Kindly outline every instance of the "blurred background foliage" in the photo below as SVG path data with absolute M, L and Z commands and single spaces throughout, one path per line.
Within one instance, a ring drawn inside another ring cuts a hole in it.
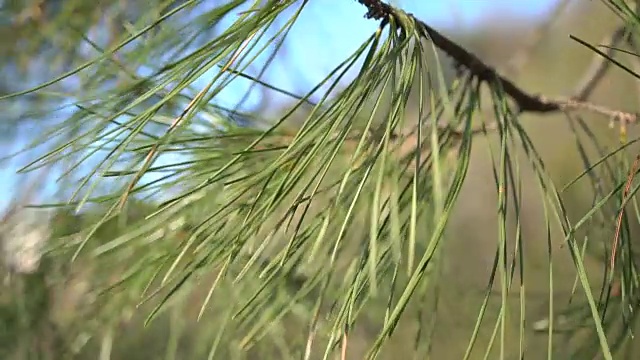
M 201 260 L 196 249 L 206 246 L 219 228 L 236 224 L 215 224 L 202 231 L 201 220 L 230 198 L 222 186 L 204 195 L 197 195 L 177 213 L 165 213 L 148 222 L 147 218 L 169 194 L 134 196 L 121 214 L 97 226 L 109 208 L 106 195 L 77 212 L 72 208 L 40 209 L 36 218 L 46 224 L 51 239 L 36 272 L 17 276 L 4 269 L 5 280 L 0 291 L 0 357 L 4 359 L 148 359 L 225 359 L 302 358 L 308 345 L 309 319 L 319 319 L 318 343 L 328 342 L 332 304 L 319 304 L 319 287 L 309 285 L 308 275 L 327 265 L 323 259 L 314 264 L 290 264 L 279 270 L 268 264 L 257 266 L 265 259 L 248 251 L 227 269 L 232 276 L 218 277 L 221 267 L 201 269 L 173 295 L 154 321 L 144 322 L 169 291 L 152 292 L 162 282 L 160 269 L 174 262 L 187 267 L 197 260 L 211 266 L 212 259 Z M 70 134 L 47 143 L 38 134 L 77 122 L 88 114 L 102 120 L 147 92 L 158 90 L 128 111 L 137 114 L 165 99 L 156 83 L 169 79 L 166 66 L 188 49 L 203 46 L 226 30 L 219 20 L 235 9 L 210 0 L 196 10 L 188 1 L 0 0 L 0 96 L 28 89 L 81 66 L 138 31 L 177 10 L 181 12 L 126 46 L 128 50 L 40 91 L 1 101 L 3 162 L 7 163 L 15 147 L 13 139 L 25 137 L 41 148 L 18 161 L 23 165 L 71 138 Z M 474 140 L 469 173 L 446 233 L 448 239 L 431 270 L 442 275 L 427 295 L 412 298 L 399 326 L 383 348 L 382 358 L 425 358 L 427 351 L 434 359 L 457 359 L 464 355 L 485 296 L 496 253 L 497 196 L 492 180 L 492 160 L 487 149 L 499 140 L 497 134 Z M 544 210 L 533 171 L 523 168 L 518 227 L 527 249 L 527 261 L 522 264 L 527 275 L 526 294 L 523 286 L 509 295 L 507 358 L 515 358 L 524 345 L 529 359 L 547 358 L 547 332 L 535 332 L 531 323 L 546 316 L 551 301 L 555 312 L 585 318 L 585 323 L 554 333 L 554 354 L 561 359 L 597 358 L 599 349 L 584 308 L 581 291 L 574 291 L 576 269 L 559 230 L 554 228 L 548 244 Z M 448 35 L 503 72 L 510 72 L 528 91 L 561 95 L 570 93 L 594 56 L 589 50 L 573 44 L 566 34 L 573 34 L 595 44 L 615 29 L 618 19 L 597 1 L 573 1 L 553 22 L 517 72 L 511 68 L 516 53 L 539 26 L 502 18 L 474 31 L 449 31 Z M 197 118 L 182 140 L 191 145 L 180 149 L 190 159 L 177 170 L 192 183 L 174 182 L 158 191 L 175 192 L 200 182 L 249 145 L 272 122 L 295 107 L 294 99 L 287 103 L 273 101 L 278 91 L 262 89 L 260 104 L 248 112 L 208 103 L 205 113 L 227 118 L 224 126 L 238 130 L 228 138 L 208 136 L 219 128 L 207 118 Z M 588 114 L 571 122 L 561 115 L 525 115 L 520 119 L 545 160 L 550 176 L 562 187 L 585 169 L 577 139 L 589 138 L 589 132 L 571 129 L 587 125 L 603 148 L 592 145 L 583 148 L 588 157 L 595 160 L 627 139 L 637 139 L 638 131 L 631 126 L 625 140 L 603 117 Z M 597 187 L 587 177 L 562 194 L 568 214 L 575 223 L 592 207 L 595 199 L 619 185 L 638 149 L 634 144 L 593 171 Z M 394 282 L 407 283 L 405 271 L 380 280 L 380 295 L 365 307 L 349 337 L 349 358 L 362 358 L 385 324 L 388 294 Z M 580 229 L 576 238 L 590 237 L 598 244 L 584 260 L 595 292 L 600 290 L 606 256 L 602 251 L 612 240 L 619 199 L 611 199 L 586 230 Z M 640 96 L 637 81 L 614 67 L 591 96 L 613 108 L 637 109 Z M 144 129 L 147 138 L 160 137 L 198 89 L 191 88 L 168 101 Z M 295 110 L 286 127 L 279 128 L 270 141 L 271 151 L 283 151 L 313 108 L 308 104 Z M 424 225 L 418 235 L 416 254 L 424 252 L 428 244 L 432 209 L 425 207 L 418 223 Z M 87 174 L 62 179 L 53 199 L 67 199 Z M 346 239 L 369 239 L 367 214 L 355 218 Z M 353 142 L 343 148 L 342 158 L 326 182 L 339 180 L 356 148 Z M 241 164 L 238 170 L 247 174 L 271 159 L 269 150 Z M 625 336 L 615 358 L 636 358 L 640 348 Z M 487 296 L 486 317 L 494 320 L 502 309 L 499 292 Z M 347 254 L 360 251 L 360 242 L 353 240 L 337 270 L 347 276 L 354 266 Z M 48 168 L 50 180 L 74 167 L 72 160 L 60 158 Z M 479 327 L 478 342 L 487 345 L 495 335 L 495 324 L 487 320 Z M 114 175 L 100 185 L 104 194 L 120 190 L 127 185 Z M 418 79 L 408 103 L 406 118 L 418 117 L 416 88 L 423 79 Z M 333 279 L 324 296 L 345 294 L 342 279 Z M 628 334 L 611 310 L 612 343 L 619 333 Z M 92 238 L 82 251 L 93 255 L 69 261 L 85 237 Z M 248 247 L 260 248 L 261 240 L 270 236 L 268 223 Z M 257 185 L 240 197 L 245 207 L 261 191 Z M 269 292 L 259 292 L 269 276 L 283 277 Z M 527 317 L 527 342 L 520 344 L 521 315 Z M 63 106 L 74 109 L 65 121 L 52 110 Z M 134 144 L 144 156 L 151 142 L 135 138 Z M 444 59 L 446 83 L 455 76 L 449 60 Z M 638 233 L 638 222 L 628 222 L 629 237 Z M 319 213 L 327 198 L 319 198 L 311 211 Z M 94 114 L 87 104 L 103 106 L 104 114 Z M 324 346 L 317 346 L 311 358 L 322 358 Z M 633 68 L 635 58 L 622 56 L 619 60 Z M 515 234 L 516 222 L 512 208 L 509 229 Z M 473 352 L 471 358 L 484 358 L 484 347 Z M 176 249 L 193 240 L 190 249 L 180 254 Z M 260 304 L 273 313 L 250 312 Z M 498 346 L 493 346 L 487 358 L 498 358 Z M 518 313 L 523 297 L 527 300 L 524 314 Z M 265 320 L 272 324 L 267 328 L 255 327 Z M 433 334 L 428 342 L 421 340 L 427 331 Z M 286 50 L 275 59 L 286 62 Z M 273 321 L 271 317 L 285 310 L 286 314 Z M 126 159 L 123 163 L 140 163 L 139 159 Z M 286 233 L 281 233 L 280 244 L 288 239 Z M 550 276 L 553 280 L 553 293 L 549 294 Z M 277 254 L 277 246 L 264 254 Z M 80 123 L 74 133 L 85 131 Z M 76 146 L 84 151 L 88 142 Z M 410 181 L 399 180 L 400 188 Z M 251 299 L 254 305 L 242 308 Z

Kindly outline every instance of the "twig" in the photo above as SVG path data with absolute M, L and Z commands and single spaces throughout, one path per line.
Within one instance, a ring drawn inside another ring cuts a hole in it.
M 627 181 L 625 185 L 621 201 L 621 206 L 618 215 L 616 223 L 616 228 L 614 238 L 612 245 L 612 250 L 610 260 L 610 266 L 612 273 L 614 269 L 617 256 L 617 249 L 619 244 L 623 218 L 625 212 L 625 208 L 629 199 L 629 195 L 631 188 L 632 183 L 634 178 L 638 171 L 638 167 L 640 166 L 640 155 L 638 155 L 635 160 L 628 175 Z
M 544 113 L 550 113 L 560 111 L 585 110 L 597 113 L 623 123 L 633 123 L 637 121 L 637 114 L 611 109 L 604 106 L 595 104 L 572 98 L 552 98 L 529 93 L 519 87 L 512 81 L 499 74 L 494 68 L 486 64 L 476 56 L 411 14 L 407 14 L 415 21 L 424 37 L 430 39 L 433 44 L 444 52 L 456 62 L 459 68 L 464 69 L 470 73 L 480 81 L 487 82 L 501 89 L 515 102 L 519 112 Z M 367 7 L 368 11 L 365 17 L 383 21 L 387 21 L 397 16 L 400 11 L 379 0 L 356 0 L 361 4 Z
M 343 333 L 341 351 L 341 355 L 340 359 L 342 360 L 346 360 L 347 358 L 347 353 L 348 337 L 346 329 Z
M 571 0 L 565 0 L 559 2 L 551 15 L 547 19 L 547 20 L 538 26 L 530 33 L 528 38 L 523 43 L 521 47 L 509 61 L 506 66 L 505 73 L 512 76 L 518 74 L 526 64 L 530 56 L 540 43 L 543 38 L 547 35 L 554 24 L 561 16 L 571 2 Z
M 582 78 L 575 90 L 573 98 L 579 101 L 586 101 L 591 95 L 597 85 L 603 77 L 611 64 L 606 57 L 595 55 L 587 71 Z M 624 38 L 627 32 L 625 26 L 622 26 L 617 29 L 609 36 L 605 38 L 601 45 L 607 48 L 606 54 L 610 57 L 613 56 L 615 46 L 617 46 Z

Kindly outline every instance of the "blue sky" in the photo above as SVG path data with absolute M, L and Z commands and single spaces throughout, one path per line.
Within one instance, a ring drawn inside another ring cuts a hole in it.
M 377 27 L 377 22 L 363 18 L 366 11 L 357 1 L 335 0 L 313 0 L 308 3 L 287 39 L 288 52 L 286 61 L 274 64 L 266 74 L 265 80 L 270 83 L 297 93 L 305 92 L 322 80 L 328 73 L 358 47 Z M 558 0 L 401 0 L 397 2 L 405 9 L 432 26 L 446 33 L 472 31 L 488 25 L 499 16 L 502 20 L 506 16 L 516 21 L 536 21 L 548 15 L 554 8 Z M 222 94 L 218 100 L 228 104 L 234 104 L 239 94 L 244 94 L 248 86 L 246 82 L 239 81 Z M 253 101 L 258 101 L 254 96 Z
M 296 23 L 287 40 L 287 61 L 273 63 L 263 80 L 296 93 L 303 93 L 323 79 L 332 68 L 342 61 L 376 29 L 376 21 L 364 19 L 365 8 L 356 1 L 336 0 L 311 0 Z M 488 24 L 499 16 L 503 19 L 508 17 L 518 21 L 536 21 L 546 16 L 556 6 L 557 0 L 403 0 L 390 3 L 398 3 L 405 9 L 432 26 L 444 32 L 456 32 L 473 31 Z M 17 179 L 15 175 L 18 164 L 5 162 L 0 170 L 0 182 L 3 190 L 0 194 L 0 209 L 9 203 Z M 216 100 L 231 107 L 246 91 L 248 84 L 240 81 L 225 89 Z M 249 98 L 247 107 L 254 105 L 258 101 L 257 93 Z M 0 144 L 0 152 L 5 153 L 9 151 L 9 144 Z

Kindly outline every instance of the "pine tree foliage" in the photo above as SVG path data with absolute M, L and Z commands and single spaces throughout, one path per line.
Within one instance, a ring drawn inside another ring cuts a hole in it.
M 358 0 L 366 17 L 379 27 L 307 94 L 292 94 L 247 71 L 259 56 L 274 56 L 310 0 L 217 1 L 2 1 L 4 30 L 15 32 L 21 41 L 1 44 L 3 67 L 28 68 L 32 56 L 51 63 L 47 82 L 17 89 L 3 82 L 0 101 L 41 103 L 43 109 L 30 114 L 29 121 L 47 123 L 27 148 L 41 155 L 20 170 L 25 173 L 51 167 L 66 183 L 65 203 L 40 205 L 83 215 L 80 228 L 52 235 L 50 257 L 74 264 L 90 264 L 91 298 L 85 308 L 92 320 L 77 332 L 105 331 L 113 337 L 118 322 L 143 313 L 147 325 L 166 313 L 177 323 L 182 310 L 203 324 L 198 333 L 209 345 L 190 353 L 193 358 L 259 357 L 296 358 L 377 358 L 402 327 L 415 358 L 428 358 L 437 332 L 443 265 L 456 261 L 447 251 L 448 225 L 468 173 L 472 149 L 480 138 L 488 139 L 497 202 L 485 208 L 497 212 L 495 258 L 485 297 L 472 307 L 479 310 L 465 349 L 454 350 L 455 356 L 502 358 L 533 356 L 612 359 L 633 337 L 639 287 L 630 223 L 639 221 L 633 180 L 639 168 L 625 155 L 634 138 L 595 161 L 584 153 L 584 172 L 564 188 L 553 181 L 538 150 L 521 121 L 522 115 L 564 112 L 575 130 L 578 149 L 601 146 L 577 114 L 588 111 L 616 123 L 624 136 L 627 125 L 636 121 L 636 114 L 588 102 L 588 90 L 599 77 L 595 76 L 576 96 L 561 99 L 535 95 L 503 76 L 472 53 L 401 8 L 376 0 Z M 526 317 L 527 299 L 526 247 L 521 236 L 522 177 L 531 175 L 543 208 L 548 250 L 549 304 L 545 324 Z M 568 316 L 557 317 L 554 301 L 553 258 L 559 252 L 569 252 L 576 271 L 575 295 L 587 304 L 575 311 L 584 319 L 571 334 L 580 337 L 580 345 L 567 350 L 556 333 Z M 242 78 L 291 98 L 292 106 L 277 116 L 244 113 L 218 104 L 217 98 L 229 83 Z M 602 224 L 616 229 L 615 237 L 606 244 L 603 283 L 597 283 L 584 267 L 586 243 L 583 230 Z M 578 181 L 591 181 L 596 198 L 590 211 L 576 221 L 569 216 L 564 202 L 565 191 Z M 619 17 L 622 30 L 615 36 L 635 44 L 640 17 L 629 1 L 603 0 Z M 634 78 L 638 74 L 604 50 L 576 38 L 576 44 L 588 47 L 609 66 L 618 67 Z M 53 103 L 65 103 L 64 120 L 51 123 Z M 363 350 L 354 349 L 353 339 L 364 332 L 373 333 Z M 529 347 L 532 338 L 547 335 L 547 349 Z M 565 238 L 562 250 L 551 245 L 552 235 Z M 451 61 L 457 66 L 452 76 L 443 67 Z M 621 293 L 613 299 L 611 288 Z

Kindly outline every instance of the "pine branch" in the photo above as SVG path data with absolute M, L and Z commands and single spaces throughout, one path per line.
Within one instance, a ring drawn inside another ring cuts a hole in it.
M 517 85 L 511 80 L 499 74 L 495 69 L 484 62 L 475 55 L 442 34 L 411 14 L 405 14 L 415 21 L 424 37 L 428 39 L 437 47 L 453 59 L 460 70 L 465 70 L 481 81 L 502 89 L 515 103 L 520 113 L 551 113 L 561 111 L 585 110 L 603 115 L 624 124 L 637 122 L 638 114 L 608 108 L 608 107 L 588 102 L 583 99 L 601 78 L 601 76 L 596 76 L 583 83 L 581 88 L 576 91 L 577 96 L 566 98 L 554 98 L 536 94 L 531 94 Z M 379 0 L 358 0 L 358 2 L 366 7 L 368 11 L 365 17 L 386 22 L 400 17 L 401 11 Z

